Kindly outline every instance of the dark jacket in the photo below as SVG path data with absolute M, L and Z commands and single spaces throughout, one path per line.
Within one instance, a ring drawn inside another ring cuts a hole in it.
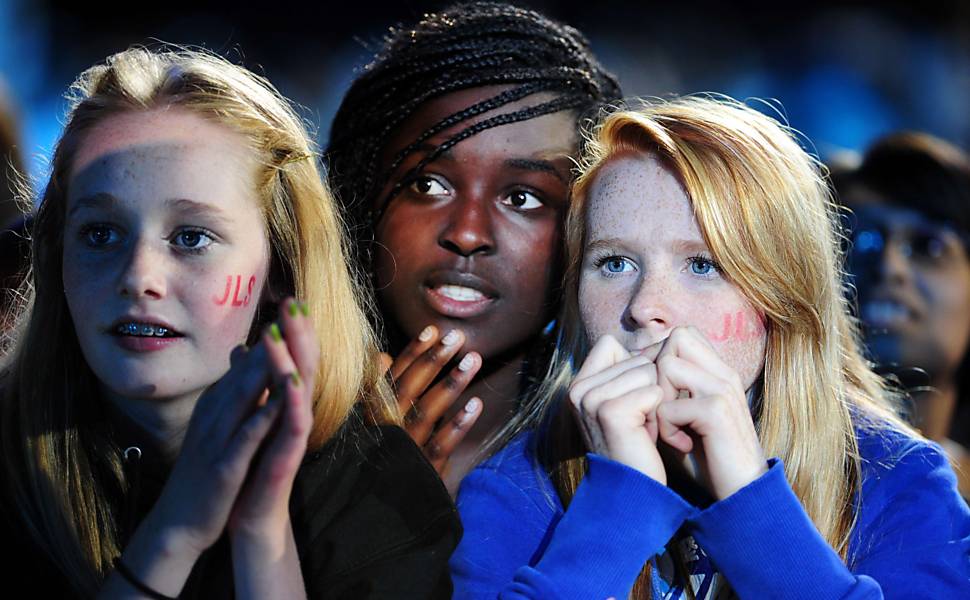
M 308 598 L 450 598 L 452 587 L 446 563 L 461 536 L 461 525 L 451 499 L 433 468 L 403 430 L 392 426 L 366 426 L 353 417 L 337 436 L 321 449 L 307 455 L 296 479 L 291 497 L 290 513 Z M 53 564 L 28 540 L 10 511 L 5 511 L 0 534 L 14 555 L 7 563 L 9 588 L 12 580 L 22 581 L 33 597 L 74 597 L 74 593 Z M 199 558 L 179 598 L 229 599 L 234 597 L 228 537 L 224 536 Z M 130 534 L 149 510 L 162 489 L 166 474 L 147 457 L 127 468 L 136 498 L 124 498 Z

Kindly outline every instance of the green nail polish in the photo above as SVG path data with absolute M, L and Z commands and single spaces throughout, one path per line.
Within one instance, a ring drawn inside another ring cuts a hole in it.
M 306 304 L 301 302 L 299 305 L 300 310 L 305 317 L 309 315 L 309 310 L 307 305 Z
M 294 384 L 295 385 L 299 386 L 301 383 L 301 379 L 298 372 L 295 371 L 291 373 L 291 378 Z
M 274 322 L 270 325 L 269 332 L 271 337 L 274 341 L 278 342 L 282 341 L 282 335 L 278 324 Z
M 296 317 L 299 310 L 299 306 L 297 302 L 293 300 L 288 307 L 289 315 L 292 317 Z

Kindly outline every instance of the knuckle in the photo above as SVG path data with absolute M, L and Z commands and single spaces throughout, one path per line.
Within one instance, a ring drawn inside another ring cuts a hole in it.
M 463 390 L 464 384 L 462 380 L 453 373 L 449 373 L 441 382 L 442 387 L 446 390 L 453 393 L 457 393 Z
M 444 457 L 444 450 L 441 444 L 437 440 L 432 439 L 424 447 L 426 457 L 430 460 L 438 460 Z

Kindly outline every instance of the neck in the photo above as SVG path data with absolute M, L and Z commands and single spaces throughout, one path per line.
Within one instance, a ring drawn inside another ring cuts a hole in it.
M 951 377 L 943 380 L 933 382 L 930 390 L 913 394 L 915 405 L 914 421 L 916 425 L 927 438 L 941 443 L 947 436 L 957 403 L 957 386 Z
M 174 398 L 134 398 L 124 397 L 105 390 L 104 394 L 112 410 L 135 428 L 134 439 L 143 439 L 161 453 L 161 459 L 166 462 L 173 463 L 180 450 L 190 418 L 202 391 Z
M 475 465 L 485 441 L 500 430 L 512 417 L 518 405 L 525 355 L 521 353 L 511 357 L 503 357 L 502 362 L 498 364 L 484 365 L 483 370 L 488 369 L 487 373 L 476 378 L 454 405 L 452 411 L 446 418 L 463 409 L 465 403 L 473 397 L 479 397 L 483 404 L 482 413 L 470 430 L 452 453 L 447 470 L 443 476 L 446 485 L 453 496 L 457 493 L 459 483 Z

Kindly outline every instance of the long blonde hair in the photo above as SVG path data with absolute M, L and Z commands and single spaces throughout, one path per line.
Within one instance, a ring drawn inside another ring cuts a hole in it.
M 267 80 L 208 52 L 174 48 L 154 51 L 133 47 L 82 73 L 73 85 L 70 115 L 53 157 L 51 174 L 33 226 L 32 273 L 27 285 L 18 339 L 6 357 L 3 373 L 2 434 L 4 491 L 33 540 L 47 553 L 80 593 L 93 595 L 120 550 L 116 508 L 110 501 L 125 485 L 119 454 L 103 431 L 97 382 L 80 350 L 64 294 L 61 270 L 68 177 L 74 157 L 87 132 L 112 115 L 169 106 L 184 108 L 243 135 L 258 161 L 257 188 L 272 250 L 269 286 L 280 295 L 294 295 L 305 303 L 320 335 L 321 347 L 310 448 L 319 447 L 336 433 L 358 403 L 373 422 L 398 422 L 397 408 L 379 367 L 377 349 L 354 278 L 359 276 L 348 267 L 344 226 L 317 166 L 317 153 L 301 118 Z M 272 316 L 272 309 L 258 312 L 257 322 Z
M 606 116 L 590 135 L 573 192 L 566 232 L 567 263 L 560 338 L 547 379 L 522 417 L 522 425 L 533 424 L 558 408 L 575 370 L 583 362 L 589 345 L 579 314 L 577 291 L 585 234 L 585 216 L 589 190 L 600 169 L 615 156 L 650 153 L 659 157 L 676 173 L 691 200 L 701 234 L 726 276 L 766 319 L 767 343 L 760 403 L 755 419 L 760 440 L 767 455 L 781 457 L 792 488 L 822 536 L 846 560 L 854 519 L 861 467 L 855 428 L 887 426 L 913 433 L 895 414 L 896 398 L 869 368 L 860 351 L 858 331 L 841 288 L 841 255 L 836 214 L 819 163 L 801 148 L 789 130 L 767 116 L 731 99 L 693 96 L 616 111 Z M 581 438 L 569 410 L 558 412 L 537 451 L 566 505 L 587 470 Z M 649 597 L 647 567 L 635 588 L 635 597 Z

